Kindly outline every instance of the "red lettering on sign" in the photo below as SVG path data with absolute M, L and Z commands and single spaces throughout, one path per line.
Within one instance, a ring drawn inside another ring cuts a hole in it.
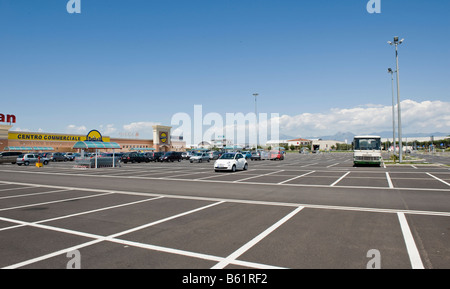
M 9 115 L 9 114 L 5 116 L 4 114 L 0 114 L 0 122 L 16 123 L 16 116 L 14 115 Z

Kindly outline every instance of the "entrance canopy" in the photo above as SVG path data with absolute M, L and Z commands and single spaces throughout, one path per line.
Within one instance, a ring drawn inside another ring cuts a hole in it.
M 152 148 L 130 148 L 130 150 L 135 151 L 153 151 L 156 149 Z
M 34 150 L 43 151 L 52 151 L 55 149 L 52 147 L 33 147 Z
M 5 147 L 5 150 L 8 151 L 29 151 L 34 149 L 31 147 Z
M 121 147 L 118 143 L 110 142 L 87 141 L 78 141 L 73 147 L 73 149 L 120 149 Z
M 52 147 L 6 147 L 5 150 L 8 151 L 29 151 L 33 150 L 38 151 L 52 151 L 55 149 Z

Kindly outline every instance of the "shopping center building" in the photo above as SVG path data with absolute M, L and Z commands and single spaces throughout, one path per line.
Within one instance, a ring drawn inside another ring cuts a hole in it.
M 120 149 L 115 150 L 120 152 L 139 151 L 148 151 L 150 150 L 158 152 L 177 151 L 185 151 L 186 145 L 184 141 L 179 139 L 172 139 L 170 126 L 157 125 L 153 126 L 153 139 L 141 139 L 119 138 L 114 138 L 107 136 L 103 136 L 99 130 L 92 130 L 86 135 L 37 132 L 33 132 L 15 131 L 11 130 L 15 121 L 14 117 L 14 121 L 8 122 L 4 121 L 0 123 L 0 151 L 35 151 L 72 152 L 77 150 L 72 148 L 77 142 L 92 141 L 98 141 L 115 143 L 119 144 Z

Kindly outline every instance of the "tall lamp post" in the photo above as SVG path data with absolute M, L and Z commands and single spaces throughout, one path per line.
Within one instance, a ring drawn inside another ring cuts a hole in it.
M 258 148 L 259 138 L 259 127 L 257 111 L 257 96 L 259 95 L 258 93 L 254 93 L 253 95 L 255 99 L 255 109 L 256 123 L 257 127 L 256 125 L 256 152 Z
M 396 147 L 395 130 L 395 104 L 394 89 L 393 72 L 394 71 L 390 68 L 388 68 L 388 73 L 392 74 L 391 75 L 391 79 L 392 95 L 392 111 L 393 129 L 393 151 L 395 155 Z
M 395 36 L 394 38 L 394 42 L 388 41 L 388 44 L 395 46 L 396 66 L 397 91 L 397 97 L 398 107 L 397 105 L 398 111 L 398 126 L 399 146 L 399 162 L 403 162 L 403 158 L 402 137 L 401 116 L 400 90 L 399 85 L 399 74 L 398 53 L 398 45 L 402 44 L 404 40 L 404 39 L 399 40 L 399 36 Z

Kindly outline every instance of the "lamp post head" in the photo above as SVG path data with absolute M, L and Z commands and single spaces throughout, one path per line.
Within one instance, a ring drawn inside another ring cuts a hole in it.
M 391 68 L 390 68 L 388 68 L 388 73 L 391 73 L 392 75 L 393 71 Z
M 393 43 L 389 41 L 388 43 L 392 45 L 392 44 L 399 45 L 397 44 L 402 44 L 404 42 L 404 38 L 403 37 L 400 41 L 399 38 L 400 37 L 396 36 L 394 38 L 394 43 Z

